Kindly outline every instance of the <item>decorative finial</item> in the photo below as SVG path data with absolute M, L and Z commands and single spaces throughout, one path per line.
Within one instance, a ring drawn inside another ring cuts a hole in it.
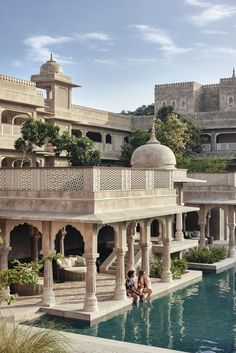
M 53 61 L 53 55 L 51 51 L 50 57 L 50 61 Z
M 160 144 L 160 142 L 156 139 L 155 128 L 155 122 L 153 118 L 152 126 L 151 135 L 149 141 L 148 140 L 147 144 Z
M 232 77 L 235 78 L 235 68 L 233 68 L 233 72 Z

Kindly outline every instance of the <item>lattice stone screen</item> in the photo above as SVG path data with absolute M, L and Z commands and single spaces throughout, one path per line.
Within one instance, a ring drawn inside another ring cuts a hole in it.
M 114 169 L 108 168 L 110 169 L 101 169 L 100 172 L 100 190 L 122 190 L 122 169 Z
M 4 169 L 1 170 L 0 168 L 0 190 L 5 190 L 6 188 L 6 173 Z
M 84 187 L 84 173 L 83 169 L 66 169 L 62 168 L 60 169 L 48 169 L 47 171 L 46 184 L 46 190 L 52 191 L 56 190 L 71 191 L 83 191 Z
M 235 181 L 235 173 L 192 173 L 187 175 L 191 178 L 193 178 L 202 180 L 206 180 L 206 183 L 203 184 L 201 183 L 202 186 L 211 186 L 209 185 L 216 186 L 236 186 Z M 197 185 L 197 183 L 193 183 L 193 185 Z
M 171 188 L 172 186 L 172 173 L 167 171 L 156 171 L 155 169 L 154 174 L 154 189 L 161 188 Z
M 146 171 L 144 170 L 132 170 L 131 173 L 131 189 L 146 189 Z

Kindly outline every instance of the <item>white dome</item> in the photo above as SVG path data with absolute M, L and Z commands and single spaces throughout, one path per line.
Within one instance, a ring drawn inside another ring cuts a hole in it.
M 53 61 L 52 54 L 50 59 L 51 60 L 49 60 L 41 66 L 40 70 L 40 74 L 46 74 L 59 73 L 63 73 L 63 70 L 60 64 L 58 64 L 54 59 Z
M 172 150 L 168 147 L 160 144 L 160 142 L 156 140 L 154 127 L 153 126 L 151 138 L 146 144 L 139 147 L 133 152 L 131 159 L 131 166 L 135 168 L 156 169 L 175 169 L 176 161 L 175 155 Z

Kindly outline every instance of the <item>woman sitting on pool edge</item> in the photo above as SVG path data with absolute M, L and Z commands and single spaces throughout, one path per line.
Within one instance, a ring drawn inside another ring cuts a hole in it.
M 146 271 L 141 270 L 139 271 L 138 282 L 138 289 L 142 294 L 146 294 L 147 292 L 147 300 L 149 303 L 152 292 L 151 283 L 149 276 L 144 272 Z
M 126 288 L 126 292 L 128 297 L 134 297 L 133 304 L 137 305 L 138 300 L 139 298 L 141 302 L 142 300 L 143 302 L 144 296 L 141 292 L 141 291 L 136 288 L 134 280 L 135 275 L 135 271 L 131 270 L 127 272 L 127 279 L 125 284 Z

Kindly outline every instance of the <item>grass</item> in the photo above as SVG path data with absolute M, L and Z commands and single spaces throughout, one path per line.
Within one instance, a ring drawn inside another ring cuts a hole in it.
M 69 345 L 68 341 L 65 337 L 63 333 L 52 329 L 41 329 L 30 326 L 26 327 L 14 322 L 8 322 L 6 319 L 0 318 L 0 353 L 68 353 Z

